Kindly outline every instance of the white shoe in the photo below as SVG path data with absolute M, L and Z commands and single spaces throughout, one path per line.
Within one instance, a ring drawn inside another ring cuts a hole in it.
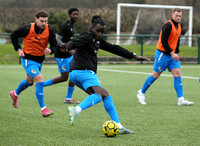
M 78 114 L 75 107 L 73 106 L 68 106 L 69 120 L 70 124 L 73 125 L 74 125 L 76 117 L 78 116 Z
M 137 97 L 140 104 L 145 105 L 146 105 L 145 98 L 145 93 L 144 95 L 141 91 L 141 88 L 138 92 Z
M 120 129 L 119 130 L 118 134 L 133 134 L 134 132 L 134 131 L 129 130 L 124 127 L 123 127 Z
M 187 99 L 183 99 L 185 100 L 178 101 L 178 106 L 189 106 L 194 104 L 195 103 L 187 100 Z

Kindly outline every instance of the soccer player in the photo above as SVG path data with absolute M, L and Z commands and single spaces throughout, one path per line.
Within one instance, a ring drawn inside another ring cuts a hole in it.
M 44 86 L 47 86 L 62 82 L 66 81 L 68 80 L 69 72 L 70 65 L 73 58 L 74 49 L 69 52 L 61 52 L 59 47 L 58 49 L 57 47 L 55 54 L 55 58 L 57 62 L 59 71 L 61 76 L 56 77 L 52 79 L 50 79 L 44 82 Z M 73 25 L 78 20 L 79 10 L 76 8 L 72 8 L 68 10 L 69 20 L 63 22 L 59 29 L 58 33 L 56 36 L 56 38 L 58 45 L 64 45 L 64 43 L 66 43 L 70 41 L 74 34 L 74 30 Z M 66 99 L 65 97 L 64 103 L 68 103 L 75 104 L 81 103 L 79 101 L 72 99 L 72 95 L 74 90 L 74 85 L 71 81 L 70 78 L 68 84 L 68 89 Z
M 17 86 L 16 90 L 10 92 L 10 95 L 13 101 L 13 105 L 16 109 L 18 106 L 18 97 L 22 91 L 31 86 L 35 83 L 35 94 L 42 112 L 42 116 L 45 117 L 49 116 L 55 113 L 54 112 L 54 111 L 49 110 L 46 106 L 44 102 L 44 98 L 43 83 L 44 79 L 41 73 L 40 72 L 42 67 L 43 61 L 45 58 L 45 54 L 47 55 L 52 54 L 57 46 L 57 44 L 54 31 L 53 30 L 48 24 L 48 12 L 44 10 L 40 10 L 36 12 L 35 17 L 35 23 L 27 24 L 20 27 L 11 34 L 11 38 L 14 49 L 19 52 L 18 53 L 21 58 L 22 65 L 26 72 L 26 76 L 25 79 L 20 82 L 18 88 Z M 23 51 L 20 47 L 18 40 L 18 39 L 22 37 L 23 39 Z M 47 48 L 48 42 L 50 43 L 50 48 Z
M 153 71 L 152 75 L 149 76 L 146 80 L 142 88 L 138 92 L 137 97 L 139 101 L 140 104 L 145 105 L 146 105 L 145 98 L 145 94 L 149 87 L 153 84 L 155 80 L 159 78 L 159 77 L 162 73 L 167 68 L 169 72 L 171 72 L 174 78 L 174 87 L 176 91 L 178 99 L 178 105 L 186 105 L 184 106 L 192 105 L 195 103 L 190 101 L 189 101 L 184 98 L 183 95 L 183 88 L 181 79 L 180 62 L 178 52 L 179 54 L 179 46 L 181 30 L 182 30 L 180 22 L 182 17 L 182 10 L 178 8 L 173 8 L 172 11 L 172 19 L 164 23 L 161 29 L 159 39 L 157 45 L 157 49 L 155 55 L 155 59 Z
M 92 19 L 92 24 L 91 29 L 87 32 L 83 33 L 76 39 L 69 42 L 64 46 L 62 51 L 68 50 L 69 51 L 74 48 L 76 48 L 70 69 L 69 75 L 72 82 L 77 86 L 84 91 L 89 94 L 80 104 L 75 107 L 70 105 L 68 108 L 69 116 L 70 116 L 69 120 L 72 125 L 74 125 L 75 119 L 81 111 L 82 111 L 102 101 L 103 101 L 105 109 L 110 116 L 112 120 L 118 123 L 119 127 L 119 134 L 130 134 L 134 132 L 127 129 L 121 125 L 116 109 L 113 103 L 112 98 L 108 91 L 102 87 L 96 74 L 97 70 L 97 53 L 100 48 L 106 51 L 110 52 L 128 59 L 134 58 L 139 61 L 150 60 L 149 58 L 138 56 L 134 53 L 130 52 L 127 50 L 117 45 L 111 44 L 107 42 L 101 37 L 105 29 L 105 24 L 99 15 L 95 15 Z

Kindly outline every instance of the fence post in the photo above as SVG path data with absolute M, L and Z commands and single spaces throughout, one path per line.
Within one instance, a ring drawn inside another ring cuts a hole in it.
M 143 56 L 143 37 L 145 36 L 141 36 L 140 38 L 141 42 L 141 56 Z M 143 61 L 141 61 L 141 64 L 143 64 Z
M 19 38 L 19 42 L 20 46 L 22 46 L 22 38 Z M 19 64 L 21 64 L 21 57 L 19 57 Z M 21 48 L 21 49 L 22 49 L 23 48 Z
M 198 36 L 198 64 L 200 64 L 200 36 Z

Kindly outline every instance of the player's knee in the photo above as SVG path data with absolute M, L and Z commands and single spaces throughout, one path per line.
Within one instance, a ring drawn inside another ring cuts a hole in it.
M 102 93 L 102 98 L 104 98 L 108 96 L 109 96 L 109 92 L 104 88 L 102 88 L 101 95 Z
M 162 74 L 154 71 L 153 72 L 152 76 L 156 79 L 160 77 L 159 76 Z
M 61 74 L 61 77 L 63 81 L 67 81 L 68 79 L 68 74 Z
M 62 77 L 63 82 L 64 81 L 67 81 L 68 79 L 68 77 Z
M 102 87 L 96 86 L 92 86 L 94 87 L 89 87 L 86 91 L 89 95 L 93 94 L 97 94 L 102 97 Z
M 38 82 L 37 81 L 36 86 L 41 87 L 45 86 L 44 85 L 44 83 L 42 82 Z

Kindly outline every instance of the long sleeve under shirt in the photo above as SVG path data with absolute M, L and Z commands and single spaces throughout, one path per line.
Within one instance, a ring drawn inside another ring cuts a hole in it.
M 73 37 L 74 33 L 74 29 L 72 24 L 71 24 L 69 20 L 68 20 L 64 22 L 63 22 L 59 28 L 58 34 L 57 34 L 56 38 L 58 45 L 61 45 L 62 43 L 66 43 L 70 41 Z M 64 53 L 60 51 L 60 48 L 57 48 L 55 52 L 55 57 L 58 58 L 68 58 L 72 56 L 69 52 L 64 52 Z
M 28 24 L 24 25 L 18 28 L 18 29 L 11 33 L 11 40 L 15 50 L 17 51 L 17 50 L 22 47 L 19 44 L 19 43 L 18 39 L 24 37 L 28 34 L 30 30 L 31 24 Z M 48 39 L 50 44 L 51 52 L 52 50 L 51 54 L 55 52 L 56 48 L 58 47 L 57 44 L 55 37 L 55 34 L 53 30 L 50 26 L 48 26 L 49 28 L 49 39 Z M 45 56 L 34 56 L 29 54 L 25 54 L 25 57 L 22 58 L 33 60 L 40 63 L 45 59 Z M 35 23 L 35 31 L 37 34 L 41 34 L 42 33 L 44 29 L 40 29 Z
M 130 52 L 127 50 L 117 45 L 114 45 L 107 42 L 101 38 L 100 40 L 96 40 L 92 33 L 91 29 L 89 32 L 86 32 L 80 35 L 78 38 L 67 43 L 68 45 L 68 49 L 70 50 L 74 48 L 76 48 L 75 54 L 71 64 L 70 71 L 75 70 L 91 70 L 95 72 L 97 72 L 97 54 L 99 49 L 101 49 L 112 53 L 128 59 L 132 59 L 134 57 L 132 52 Z
M 168 43 L 168 39 L 172 29 L 172 24 L 169 22 L 168 22 L 164 24 L 162 28 L 162 34 L 161 41 L 163 46 L 166 51 L 163 53 L 169 54 L 170 54 L 170 53 L 172 50 L 170 47 Z M 175 53 L 179 53 L 179 46 L 180 38 L 179 41 L 178 41 Z M 176 28 L 178 27 L 178 23 L 177 23 L 172 19 L 171 19 Z

